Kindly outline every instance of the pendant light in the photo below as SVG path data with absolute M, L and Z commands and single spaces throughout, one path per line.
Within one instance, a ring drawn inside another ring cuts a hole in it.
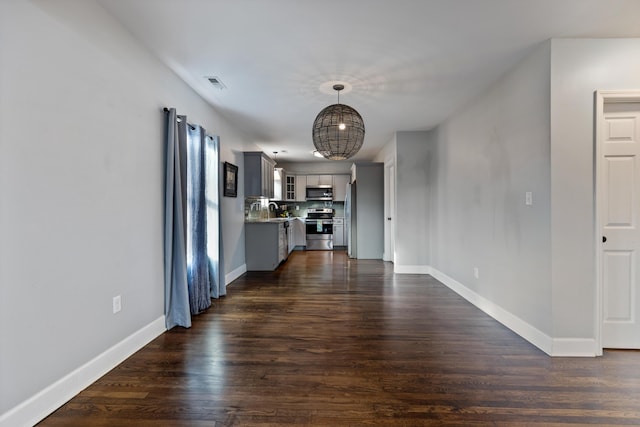
M 365 129 L 363 120 L 361 116 L 356 110 L 349 106 L 344 104 L 340 104 L 339 97 L 340 91 L 344 89 L 344 85 L 340 84 L 335 84 L 332 88 L 338 92 L 338 103 L 329 106 L 323 109 L 317 116 L 313 124 L 312 135 L 314 145 L 319 153 L 328 160 L 344 160 L 349 158 L 356 154 L 362 146 L 364 141 Z

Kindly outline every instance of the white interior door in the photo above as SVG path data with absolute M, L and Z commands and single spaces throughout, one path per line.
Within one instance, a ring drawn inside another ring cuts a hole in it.
M 627 100 L 613 99 L 608 103 L 606 99 L 600 105 L 602 113 L 599 123 L 599 156 L 598 178 L 599 182 L 598 201 L 600 230 L 602 239 L 599 265 L 601 293 L 601 339 L 603 348 L 640 348 L 640 289 L 638 276 L 640 257 L 640 196 L 640 103 Z
M 395 232 L 394 228 L 395 214 L 395 171 L 393 162 L 387 162 L 385 165 L 385 218 L 384 241 L 384 251 L 383 260 L 388 261 L 395 262 Z

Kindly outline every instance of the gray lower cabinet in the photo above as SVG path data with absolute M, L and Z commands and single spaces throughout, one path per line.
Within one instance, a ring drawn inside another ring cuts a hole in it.
M 285 226 L 283 222 L 250 222 L 245 224 L 245 254 L 247 271 L 274 271 L 284 259 L 288 256 Z

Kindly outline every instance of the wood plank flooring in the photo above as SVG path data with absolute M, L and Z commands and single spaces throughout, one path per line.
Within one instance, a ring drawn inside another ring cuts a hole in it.
M 391 264 L 379 261 L 349 260 L 343 252 L 296 252 L 274 273 L 247 273 L 228 287 L 228 296 L 215 302 L 207 312 L 195 317 L 192 329 L 174 329 L 159 337 L 41 422 L 40 426 L 298 426 L 423 426 L 427 425 L 480 426 L 640 425 L 640 351 L 607 351 L 602 358 L 550 358 L 427 275 L 393 275 Z

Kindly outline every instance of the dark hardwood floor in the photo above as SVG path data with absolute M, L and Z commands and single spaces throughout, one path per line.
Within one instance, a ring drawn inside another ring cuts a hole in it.
M 392 274 L 392 265 L 381 261 L 349 260 L 343 252 L 296 252 L 274 273 L 248 273 L 229 286 L 227 297 L 216 301 L 207 312 L 195 317 L 192 329 L 173 329 L 159 337 L 41 422 L 42 426 L 360 426 L 368 425 L 397 426 L 448 425 L 469 426 L 640 425 L 640 351 L 608 351 L 600 358 L 550 358 L 429 276 Z

